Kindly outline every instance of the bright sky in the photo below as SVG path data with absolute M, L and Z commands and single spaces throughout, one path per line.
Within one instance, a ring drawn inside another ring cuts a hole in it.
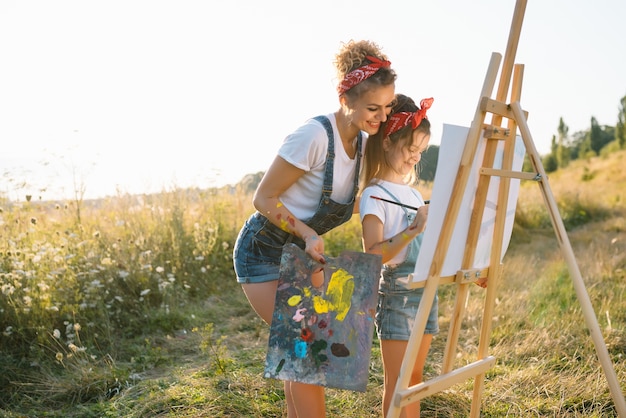
M 147 193 L 191 186 L 204 188 L 238 182 L 245 174 L 266 170 L 285 136 L 309 117 L 338 110 L 333 57 L 344 40 L 371 39 L 381 46 L 398 74 L 396 90 L 418 99 L 431 96 L 436 99 L 428 115 L 433 125 L 432 144 L 439 144 L 443 123 L 470 126 L 492 52 L 505 53 L 515 0 L 441 0 L 426 2 L 399 0 L 319 0 L 315 2 L 240 0 L 106 0 L 1 0 L 0 11 L 0 195 L 21 201 L 27 193 L 47 199 L 70 197 L 76 189 L 73 179 L 86 187 L 86 198 L 114 195 L 118 192 Z M 528 0 L 515 63 L 525 64 L 521 104 L 529 113 L 529 127 L 539 153 L 548 153 L 552 136 L 556 134 L 560 116 L 573 132 L 588 129 L 592 115 L 602 125 L 616 124 L 620 98 L 626 95 L 626 57 L 623 38 L 626 4 L 623 0 Z

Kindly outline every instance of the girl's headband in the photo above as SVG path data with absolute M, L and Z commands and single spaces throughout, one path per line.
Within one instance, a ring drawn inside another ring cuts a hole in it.
M 337 90 L 340 95 L 349 90 L 356 85 L 375 74 L 380 68 L 386 67 L 390 67 L 391 63 L 386 60 L 381 60 L 372 56 L 365 56 L 371 62 L 356 69 L 348 73 L 337 87 Z
M 388 136 L 407 126 L 410 123 L 412 123 L 412 128 L 415 129 L 419 126 L 423 119 L 427 119 L 426 111 L 430 108 L 434 100 L 433 98 L 421 99 L 420 105 L 421 109 L 419 109 L 415 112 L 398 112 L 389 117 L 389 120 L 385 128 L 384 137 Z

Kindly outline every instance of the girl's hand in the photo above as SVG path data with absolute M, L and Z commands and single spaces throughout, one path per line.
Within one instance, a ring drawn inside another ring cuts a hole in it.
M 425 205 L 418 208 L 415 218 L 409 228 L 410 230 L 414 231 L 418 234 L 422 233 L 425 229 L 428 215 L 429 205 Z

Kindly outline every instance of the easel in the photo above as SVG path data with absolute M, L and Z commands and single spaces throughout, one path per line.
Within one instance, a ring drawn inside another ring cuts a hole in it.
M 469 130 L 451 197 L 426 281 L 407 283 L 412 287 L 424 286 L 424 293 L 416 317 L 394 393 L 394 398 L 388 412 L 387 417 L 398 417 L 402 407 L 474 377 L 474 385 L 470 416 L 479 417 L 485 372 L 495 364 L 495 358 L 488 354 L 496 292 L 500 278 L 504 225 L 511 178 L 537 181 L 550 216 L 560 248 L 568 266 L 579 302 L 605 374 L 618 416 L 626 418 L 626 404 L 572 249 L 539 155 L 535 147 L 526 121 L 527 117 L 520 104 L 523 65 L 513 65 L 527 0 L 517 0 L 497 92 L 496 99 L 490 99 L 501 60 L 501 54 L 493 52 L 473 121 Z M 439 285 L 456 282 L 457 288 L 454 311 L 450 322 L 441 375 L 416 385 L 409 386 L 412 368 L 420 346 L 428 315 Z M 472 214 L 472 223 L 469 229 L 461 268 L 455 276 L 440 277 L 463 196 L 477 151 L 482 132 L 486 143 Z M 476 361 L 453 371 L 453 365 L 464 309 L 464 304 L 471 284 L 479 279 L 488 279 Z M 494 230 L 488 269 L 475 269 L 472 265 L 491 176 L 500 177 Z M 512 170 L 514 141 L 518 127 L 534 172 L 530 173 Z M 501 168 L 494 168 L 494 158 L 500 141 L 505 141 Z M 506 103 L 512 72 L 513 76 L 510 103 Z M 485 124 L 486 113 L 492 114 L 491 124 Z M 501 126 L 503 117 L 508 120 L 506 127 Z

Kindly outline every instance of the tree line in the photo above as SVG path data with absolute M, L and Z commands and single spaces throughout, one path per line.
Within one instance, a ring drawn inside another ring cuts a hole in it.
M 569 128 L 561 117 L 559 123 L 557 130 L 557 135 L 553 135 L 551 143 L 551 152 L 541 158 L 545 171 L 549 172 L 566 167 L 570 161 L 582 158 L 587 158 L 605 153 L 611 153 L 621 149 L 626 149 L 626 96 L 621 98 L 618 108 L 617 121 L 615 126 L 603 125 L 599 125 L 595 117 L 591 117 L 589 129 L 576 132 L 569 136 Z
M 621 149 L 626 149 L 626 95 L 619 102 L 616 126 L 600 125 L 593 115 L 590 120 L 590 125 L 588 129 L 576 132 L 570 135 L 568 126 L 561 116 L 557 129 L 557 134 L 552 136 L 550 152 L 542 156 L 542 163 L 546 172 L 553 172 L 560 168 L 565 168 L 573 160 L 611 153 Z M 421 180 L 428 181 L 434 180 L 440 147 L 432 144 L 422 156 L 419 176 Z M 524 166 L 524 171 L 532 171 L 527 157 Z

